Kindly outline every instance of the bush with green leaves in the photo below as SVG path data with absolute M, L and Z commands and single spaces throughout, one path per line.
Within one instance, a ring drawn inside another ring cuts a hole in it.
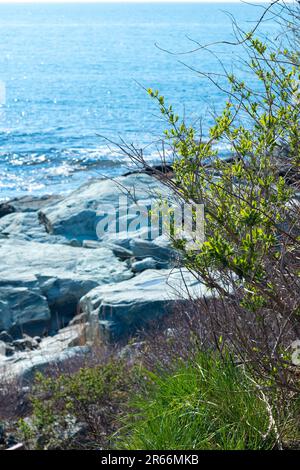
M 235 309 L 238 317 L 245 322 L 240 322 L 231 338 L 240 353 L 247 351 L 252 366 L 276 375 L 279 381 L 288 386 L 296 368 L 291 359 L 290 343 L 300 336 L 300 99 L 300 80 L 299 55 L 282 44 L 262 40 L 250 33 L 244 33 L 239 30 L 239 39 L 236 45 L 244 48 L 247 53 L 248 82 L 239 79 L 237 74 L 228 73 L 225 69 L 223 78 L 228 84 L 222 88 L 227 97 L 223 111 L 215 117 L 215 121 L 206 138 L 197 132 L 195 127 L 180 118 L 157 91 L 148 90 L 151 97 L 157 101 L 161 113 L 168 125 L 164 138 L 164 145 L 171 147 L 173 174 L 161 172 L 158 177 L 176 193 L 180 201 L 195 204 L 205 204 L 205 241 L 192 249 L 184 240 L 173 235 L 173 243 L 183 254 L 184 264 L 210 288 L 227 300 L 226 307 Z M 260 342 L 254 337 L 247 339 L 243 333 L 249 320 L 255 324 L 260 337 Z M 217 144 L 226 144 L 232 153 L 229 161 L 220 157 Z M 142 154 L 133 153 L 134 160 L 144 164 Z M 212 75 L 207 74 L 207 78 L 220 88 Z M 287 30 L 283 42 L 287 43 L 291 30 Z M 299 16 L 295 16 L 295 21 L 299 26 Z
M 66 372 L 54 377 L 47 377 L 39 373 L 36 376 L 35 383 L 31 394 L 32 414 L 29 420 L 20 420 L 19 425 L 19 431 L 21 438 L 29 448 L 41 449 L 70 448 L 86 448 L 90 449 L 107 447 L 110 442 L 110 436 L 114 431 L 121 412 L 126 403 L 128 394 L 130 390 L 130 378 L 122 361 L 111 360 L 106 364 L 93 367 L 83 367 L 75 373 Z
M 232 75 L 227 75 L 230 86 L 229 98 L 221 115 L 216 117 L 215 124 L 210 130 L 210 140 L 203 141 L 194 128 L 186 126 L 165 102 L 163 97 L 149 89 L 149 94 L 158 101 L 161 112 L 166 117 L 170 127 L 165 133 L 177 156 L 173 163 L 174 175 L 173 179 L 183 200 L 206 204 L 206 240 L 197 253 L 186 252 L 186 262 L 199 271 L 208 284 L 222 290 L 219 273 L 229 274 L 229 282 L 249 288 L 252 301 L 262 293 L 264 299 L 270 298 L 282 305 L 282 295 L 277 296 L 269 282 L 266 255 L 278 266 L 286 252 L 296 254 L 300 243 L 297 220 L 293 218 L 294 232 L 286 224 L 292 217 L 294 209 L 299 216 L 299 205 L 290 205 L 295 189 L 286 179 L 293 175 L 295 182 L 299 183 L 300 153 L 300 128 L 299 124 L 300 108 L 298 103 L 294 101 L 300 79 L 300 71 L 293 66 L 285 67 L 281 64 L 281 58 L 273 53 L 268 54 L 266 45 L 250 36 L 246 40 L 253 55 L 250 69 L 263 86 L 263 90 L 259 92 L 252 89 Z M 232 158 L 230 163 L 219 158 L 215 143 L 227 143 L 231 149 Z M 288 271 L 297 285 L 299 272 Z M 296 314 L 300 305 L 296 304 L 294 309 Z M 286 249 L 283 254 L 282 246 L 283 242 Z M 282 51 L 282 57 L 289 53 Z M 235 273 L 236 277 L 232 278 L 230 273 Z

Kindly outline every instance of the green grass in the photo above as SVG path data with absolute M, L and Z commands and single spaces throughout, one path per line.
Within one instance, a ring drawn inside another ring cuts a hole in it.
M 229 356 L 223 361 L 219 354 L 199 352 L 194 360 L 189 362 L 178 360 L 173 364 L 172 372 L 167 372 L 160 367 L 156 373 L 143 369 L 139 363 L 127 368 L 120 360 L 111 360 L 102 365 L 82 368 L 76 372 L 47 378 L 38 373 L 31 396 L 32 413 L 30 422 L 20 420 L 18 432 L 27 449 L 97 449 L 192 450 L 271 449 L 276 447 L 276 441 L 266 404 L 257 388 L 241 367 L 235 366 Z M 274 403 L 276 422 L 285 447 L 292 448 L 299 447 L 299 401 L 294 399 L 292 394 L 287 407 L 278 407 L 279 397 L 275 388 L 268 387 L 265 392 L 270 403 Z M 79 424 L 81 432 L 76 432 Z
M 133 405 L 135 412 L 125 420 L 125 425 L 122 429 L 118 449 L 137 449 L 151 450 L 182 449 L 225 449 L 272 449 L 276 443 L 272 432 L 268 433 L 269 417 L 266 407 L 253 383 L 247 378 L 242 369 L 234 365 L 229 358 L 225 361 L 213 355 L 200 353 L 195 362 L 188 364 L 179 364 L 175 372 L 162 375 L 157 375 L 147 372 L 148 384 L 143 391 L 135 399 Z

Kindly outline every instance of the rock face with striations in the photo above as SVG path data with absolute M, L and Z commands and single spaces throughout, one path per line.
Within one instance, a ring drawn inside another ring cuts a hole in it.
M 14 212 L 0 219 L 0 239 L 6 238 L 13 239 L 11 238 L 22 240 L 33 241 L 41 243 L 56 243 L 69 244 L 71 242 L 60 236 L 52 236 L 47 233 L 44 226 L 39 223 L 38 216 L 36 212 Z
M 125 196 L 127 198 L 129 205 L 133 204 L 137 202 L 144 205 L 149 204 L 152 198 L 159 198 L 160 196 L 169 197 L 168 190 L 154 178 L 148 175 L 140 173 L 127 176 L 118 177 L 113 180 L 94 180 L 75 191 L 61 201 L 48 207 L 44 207 L 39 213 L 40 221 L 44 223 L 48 232 L 55 235 L 61 235 L 69 239 L 88 240 L 97 240 L 96 226 L 101 219 L 99 212 L 105 207 L 111 206 L 111 212 L 114 213 L 116 208 L 125 204 Z M 123 198 L 122 202 L 119 197 Z
M 117 284 L 97 287 L 82 298 L 80 303 L 81 309 L 87 316 L 94 334 L 96 329 L 100 326 L 100 332 L 107 333 L 109 337 L 118 338 L 132 332 L 137 328 L 144 326 L 147 321 L 159 318 L 166 314 L 171 313 L 177 303 L 184 303 L 190 297 L 209 296 L 207 289 L 191 274 L 186 270 L 176 269 L 172 270 L 148 270 L 129 280 Z
M 34 275 L 30 274 L 30 272 L 26 273 L 11 272 L 3 272 L 3 266 L 1 262 L 0 285 L 0 331 L 3 330 L 9 331 L 13 334 L 18 336 L 23 329 L 26 331 L 27 327 L 34 335 L 36 331 L 42 330 L 51 322 L 51 312 L 46 298 L 41 291 L 38 280 Z
M 49 329 L 55 329 L 55 325 L 50 320 L 58 322 L 58 326 L 65 324 L 76 314 L 77 306 L 79 299 L 93 288 L 104 283 L 119 282 L 131 277 L 132 273 L 125 264 L 117 259 L 109 248 L 103 247 L 93 250 L 62 245 L 12 240 L 0 241 L 0 330 L 15 330 L 22 329 L 34 334 L 39 334 Z

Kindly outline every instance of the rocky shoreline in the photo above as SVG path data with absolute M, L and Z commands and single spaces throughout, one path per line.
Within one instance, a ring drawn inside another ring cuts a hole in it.
M 110 180 L 92 180 L 65 197 L 55 196 L 37 198 L 25 197 L 0 204 L 0 373 L 30 379 L 35 371 L 42 370 L 50 364 L 61 362 L 70 357 L 86 354 L 92 341 L 97 336 L 117 339 L 132 333 L 147 322 L 170 312 L 176 302 L 185 302 L 187 290 L 197 296 L 207 294 L 204 287 L 190 274 L 180 268 L 180 259 L 165 236 L 161 236 L 158 227 L 145 237 L 145 226 L 141 223 L 146 214 L 133 214 L 128 211 L 128 199 L 139 206 L 148 207 L 150 202 L 170 196 L 165 188 L 153 175 L 144 173 L 133 173 Z M 104 212 L 112 218 L 118 212 L 120 227 L 124 218 L 129 219 L 126 231 L 108 231 L 99 236 L 98 228 Z

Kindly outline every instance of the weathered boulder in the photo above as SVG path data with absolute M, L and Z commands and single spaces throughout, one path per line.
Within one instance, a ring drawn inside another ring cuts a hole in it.
M 120 246 L 111 243 L 106 246 L 109 246 L 112 250 L 113 252 L 116 257 L 122 260 L 128 260 L 132 258 L 133 257 L 133 253 L 131 251 L 124 248 Z
M 11 199 L 8 204 L 12 207 L 14 212 L 36 212 L 42 209 L 43 207 L 47 206 L 47 207 L 60 201 L 63 197 L 59 195 L 50 195 L 34 196 L 28 195 L 17 198 Z
M 70 241 L 60 236 L 52 236 L 47 233 L 43 224 L 39 223 L 37 212 L 15 212 L 0 218 L 0 237 L 3 238 L 19 239 L 23 240 L 34 241 L 41 243 L 55 243 L 70 244 Z
M 109 248 L 104 247 L 93 250 L 89 250 L 63 245 L 56 245 L 16 240 L 1 240 L 0 245 L 0 330 L 6 330 L 10 332 L 19 328 L 33 335 L 45 333 L 45 328 L 58 329 L 61 325 L 65 325 L 77 312 L 77 305 L 80 298 L 96 286 L 106 283 L 119 282 L 128 279 L 133 275 L 126 265 L 116 258 Z
M 141 236 L 139 231 L 131 233 L 123 232 L 114 237 L 108 237 L 104 239 L 105 244 L 109 245 L 117 257 L 119 249 L 119 256 L 122 260 L 122 251 L 124 252 L 123 259 L 134 258 L 134 261 L 139 261 L 152 258 L 151 259 L 155 261 L 156 267 L 152 262 L 152 266 L 149 265 L 147 269 L 153 269 L 158 268 L 158 269 L 174 267 L 180 265 L 180 256 L 173 248 L 169 239 L 165 236 L 158 236 L 153 240 L 147 240 L 142 237 Z
M 165 262 L 174 261 L 176 257 L 176 253 L 175 253 L 174 249 L 169 246 L 165 245 L 165 246 L 160 244 L 155 241 L 157 240 L 151 241 L 139 239 L 132 239 L 129 244 L 129 248 L 133 253 L 134 257 L 137 259 L 143 259 L 146 257 L 150 257 L 154 259 L 159 262 Z
M 144 271 L 148 269 L 156 269 L 157 267 L 157 262 L 154 258 L 148 257 L 140 261 L 133 262 L 131 266 L 133 272 L 138 273 Z
M 51 319 L 51 314 L 46 297 L 42 293 L 37 279 L 30 271 L 22 273 L 18 272 L 18 263 L 14 266 L 7 266 L 5 257 L 7 252 L 0 246 L 0 256 L 2 260 L 0 268 L 0 330 L 6 330 L 13 334 L 19 335 L 22 330 L 28 327 L 32 331 L 44 329 Z M 7 255 L 10 255 L 8 251 Z
M 141 173 L 118 177 L 113 180 L 108 179 L 104 180 L 94 180 L 84 185 L 56 204 L 48 207 L 44 207 L 39 213 L 40 219 L 45 225 L 48 232 L 52 234 L 65 236 L 67 238 L 73 238 L 81 240 L 95 240 L 99 239 L 99 232 L 97 236 L 96 229 L 97 225 L 103 218 L 99 212 L 109 207 L 106 213 L 114 216 L 116 213 L 116 209 L 120 209 L 119 216 L 121 220 L 127 218 L 130 222 L 125 230 L 133 231 L 136 230 L 136 214 L 123 215 L 123 208 L 127 209 L 127 200 L 129 205 L 139 203 L 144 206 L 151 204 L 151 200 L 169 196 L 168 190 L 154 177 Z
M 186 270 L 148 270 L 129 280 L 113 285 L 101 286 L 94 289 L 82 298 L 80 302 L 81 310 L 88 315 L 91 335 L 94 335 L 99 326 L 101 331 L 114 338 L 130 333 L 150 320 L 161 317 L 167 313 L 171 313 L 177 303 L 185 303 L 189 296 L 200 297 L 209 295 L 207 289 Z
M 8 334 L 8 332 L 4 330 L 0 332 L 0 341 L 2 341 L 6 343 L 12 343 L 13 341 L 13 340 L 12 336 Z
M 82 346 L 83 342 L 82 335 L 83 333 L 81 328 L 77 326 L 67 327 L 59 331 L 55 336 L 45 337 L 41 342 L 38 349 L 22 351 L 16 351 L 11 357 L 0 356 L 0 374 L 8 379 L 19 378 L 26 382 L 31 382 L 37 372 L 46 372 L 51 367 L 55 367 L 73 359 L 77 361 L 80 357 L 84 358 L 90 350 L 89 346 Z
M 115 246 L 121 247 L 129 250 L 131 241 L 138 239 L 139 240 L 144 240 L 150 242 L 154 240 L 159 236 L 159 231 L 155 226 L 151 231 L 151 235 L 152 235 L 151 239 L 148 238 L 149 232 L 148 228 L 142 227 L 144 228 L 139 228 L 135 230 L 125 231 L 121 231 L 117 233 L 108 233 L 104 235 L 101 241 L 106 244 L 111 244 Z
M 0 218 L 4 217 L 5 216 L 14 212 L 15 212 L 15 210 L 13 206 L 11 204 L 7 203 L 0 203 Z

